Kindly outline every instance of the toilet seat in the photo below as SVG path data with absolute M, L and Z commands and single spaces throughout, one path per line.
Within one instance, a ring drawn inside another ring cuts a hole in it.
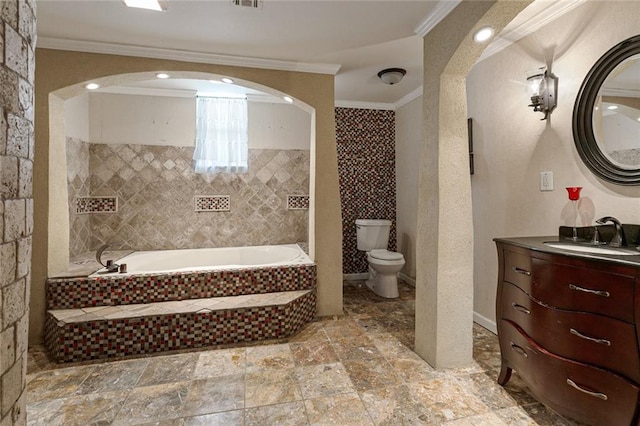
M 376 249 L 369 252 L 371 258 L 387 261 L 392 261 L 403 260 L 404 258 L 402 254 L 384 249 Z

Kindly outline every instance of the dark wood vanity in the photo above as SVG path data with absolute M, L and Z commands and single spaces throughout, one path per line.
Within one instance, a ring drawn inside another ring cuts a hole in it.
M 640 367 L 640 291 L 635 291 L 640 282 L 640 252 L 635 256 L 617 256 L 585 254 L 546 247 L 544 241 L 558 240 L 554 236 L 495 239 L 498 251 L 499 269 L 496 315 L 502 362 L 498 383 L 505 386 L 514 369 L 539 400 L 562 415 L 592 425 L 639 425 Z

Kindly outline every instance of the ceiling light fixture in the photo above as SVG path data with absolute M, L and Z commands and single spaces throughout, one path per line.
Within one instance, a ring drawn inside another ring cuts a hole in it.
M 283 99 L 288 103 L 293 103 L 293 98 L 292 98 L 288 96 L 284 96 Z
M 89 90 L 95 90 L 99 88 L 100 86 L 99 84 L 95 83 L 87 83 L 89 84 L 85 85 L 85 88 Z
M 166 73 L 160 72 L 161 73 L 157 73 L 156 76 L 159 79 L 167 79 L 171 76 L 170 75 Z
M 606 108 L 609 110 L 615 110 L 619 108 L 618 105 L 611 105 Z
M 401 81 L 406 74 L 406 70 L 401 68 L 388 68 L 381 71 L 377 74 L 380 79 L 386 84 L 392 85 L 396 84 Z
M 220 80 L 223 82 L 229 84 L 233 84 L 234 82 L 231 78 L 225 77 Z
M 480 43 L 481 43 L 490 39 L 494 34 L 494 29 L 490 27 L 484 27 L 479 29 L 479 30 L 475 32 L 473 38 L 475 42 Z
M 138 8 L 157 11 L 163 11 L 167 9 L 157 0 L 123 0 L 124 4 L 128 7 L 134 8 Z

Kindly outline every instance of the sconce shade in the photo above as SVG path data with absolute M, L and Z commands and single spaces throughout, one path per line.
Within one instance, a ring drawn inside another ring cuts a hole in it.
M 558 82 L 558 78 L 543 67 L 528 75 L 527 80 L 527 86 L 529 93 L 531 102 L 528 106 L 533 108 L 533 112 L 544 112 L 544 117 L 540 120 L 546 120 L 551 112 L 557 107 L 557 97 L 556 97 Z
M 381 71 L 377 74 L 380 79 L 386 84 L 392 85 L 400 82 L 406 73 L 406 70 L 401 68 L 389 68 Z

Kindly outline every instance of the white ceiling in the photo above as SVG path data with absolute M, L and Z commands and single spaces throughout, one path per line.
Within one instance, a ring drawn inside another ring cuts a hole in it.
M 164 0 L 167 11 L 157 12 L 125 7 L 121 0 L 37 0 L 38 32 L 37 47 L 87 51 L 281 69 L 299 70 L 335 74 L 336 103 L 350 106 L 391 107 L 420 93 L 422 82 L 422 36 L 457 4 L 460 0 L 263 0 L 259 9 L 234 6 L 230 0 Z M 388 67 L 406 68 L 407 74 L 401 82 L 392 86 L 383 84 L 377 77 L 377 72 Z M 583 0 L 537 0 L 536 3 L 576 3 Z

